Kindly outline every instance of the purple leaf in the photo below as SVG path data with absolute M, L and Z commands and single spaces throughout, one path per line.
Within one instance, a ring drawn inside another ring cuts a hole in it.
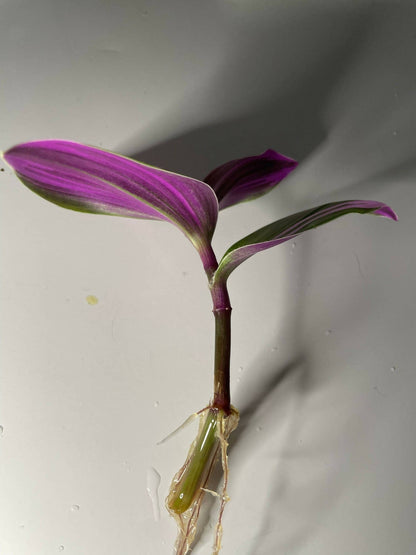
M 297 166 L 297 162 L 270 149 L 260 155 L 248 157 L 230 161 L 218 167 L 209 173 L 204 182 L 208 183 L 214 190 L 218 197 L 220 210 L 241 202 L 253 199 L 263 195 L 272 189 L 281 181 Z
M 256 253 L 270 248 L 292 239 L 301 233 L 329 222 L 346 214 L 353 213 L 371 213 L 392 219 L 397 221 L 397 216 L 390 207 L 380 202 L 370 201 L 351 200 L 349 201 L 333 202 L 288 216 L 259 229 L 237 242 L 228 249 L 221 260 L 213 278 L 214 283 L 225 282 L 232 271 L 243 262 Z
M 218 203 L 214 193 L 209 186 L 201 181 L 139 163 L 131 159 L 97 148 L 73 142 L 57 140 L 47 140 L 20 144 L 3 153 L 5 160 L 11 165 L 22 182 L 39 195 L 50 201 L 63 207 L 83 212 L 168 221 L 180 228 L 191 241 L 200 253 L 201 257 L 211 250 L 210 243 L 216 224 L 218 212 Z

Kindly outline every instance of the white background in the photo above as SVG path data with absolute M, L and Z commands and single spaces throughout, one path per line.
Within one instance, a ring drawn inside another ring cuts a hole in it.
M 196 1 L 0 0 L 0 149 L 33 139 L 66 138 L 108 148 L 158 166 L 202 179 L 212 168 L 228 160 L 273 148 L 300 161 L 298 169 L 268 197 L 221 212 L 214 245 L 219 255 L 234 241 L 263 225 L 292 212 L 332 200 L 356 198 L 380 200 L 391 205 L 399 215 L 399 223 L 368 216 L 351 215 L 247 261 L 229 280 L 233 310 L 232 394 L 243 420 L 230 445 L 230 500 L 224 522 L 223 555 L 412 555 L 416 541 L 415 336 L 416 76 L 416 13 L 410 2 L 249 0 Z M 176 528 L 162 506 L 171 478 L 183 461 L 195 430 L 191 427 L 164 445 L 155 445 L 191 413 L 204 407 L 211 396 L 213 329 L 210 300 L 199 259 L 189 242 L 169 224 L 79 214 L 53 206 L 25 189 L 3 163 L 0 184 L 0 555 L 162 555 L 171 553 Z M 160 475 L 160 520 L 146 490 L 156 470 Z M 195 555 L 209 554 L 213 532 L 208 523 L 193 551 Z M 89 295 L 98 297 L 96 306 L 86 302 Z

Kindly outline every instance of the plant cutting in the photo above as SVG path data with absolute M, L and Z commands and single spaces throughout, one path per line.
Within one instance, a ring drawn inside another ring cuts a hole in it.
M 284 217 L 250 233 L 229 247 L 219 261 L 211 247 L 219 210 L 263 196 L 281 182 L 298 165 L 295 161 L 270 149 L 260 155 L 230 161 L 216 168 L 202 181 L 154 167 L 102 149 L 74 142 L 58 140 L 46 140 L 19 144 L 2 155 L 21 181 L 30 189 L 42 197 L 62 207 L 83 212 L 170 222 L 184 233 L 199 254 L 212 298 L 215 328 L 214 381 L 212 398 L 206 407 L 199 411 L 199 430 L 190 448 L 184 464 L 173 478 L 166 502 L 167 509 L 177 522 L 178 532 L 175 547 L 177 555 L 186 555 L 191 547 L 203 498 L 208 489 L 208 480 L 218 460 L 222 462 L 223 480 L 220 492 L 211 492 L 218 496 L 220 506 L 214 541 L 213 554 L 218 554 L 221 548 L 222 528 L 222 517 L 227 500 L 228 468 L 227 450 L 229 436 L 238 424 L 238 410 L 231 405 L 230 390 L 231 317 L 231 307 L 227 284 L 230 274 L 247 259 L 257 253 L 293 239 L 300 234 L 350 213 L 373 214 L 397 220 L 397 216 L 389 206 L 380 202 L 367 200 L 348 200 L 327 203 Z

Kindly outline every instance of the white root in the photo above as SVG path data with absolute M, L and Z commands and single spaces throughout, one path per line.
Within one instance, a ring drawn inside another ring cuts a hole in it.
M 190 549 L 196 533 L 197 523 L 203 498 L 206 492 L 220 498 L 220 506 L 215 535 L 215 542 L 213 548 L 213 555 L 218 555 L 221 549 L 222 533 L 222 519 L 225 507 L 229 499 L 227 492 L 228 479 L 229 475 L 227 447 L 228 449 L 228 439 L 231 433 L 238 426 L 239 415 L 238 411 L 232 407 L 231 413 L 227 415 L 221 411 L 218 412 L 218 416 L 216 433 L 219 443 L 216 449 L 216 454 L 211 460 L 206 479 L 200 488 L 194 500 L 187 510 L 179 514 L 169 508 L 168 503 L 169 497 L 174 490 L 176 485 L 183 474 L 187 470 L 187 466 L 189 461 L 189 454 L 187 460 L 181 469 L 177 473 L 172 482 L 170 493 L 167 499 L 167 508 L 169 512 L 175 519 L 178 528 L 178 532 L 175 544 L 175 551 L 176 555 L 186 555 Z M 205 487 L 214 467 L 220 453 L 223 471 L 223 485 L 220 493 L 210 490 Z M 200 417 L 199 433 L 203 429 L 206 413 L 212 408 L 209 407 L 197 413 Z M 189 453 L 192 452 L 196 442 L 195 439 L 190 448 Z M 183 423 L 185 424 L 196 417 L 193 415 Z
M 220 551 L 223 532 L 222 519 L 226 504 L 231 500 L 227 492 L 228 480 L 229 476 L 228 457 L 227 451 L 228 449 L 228 438 L 233 430 L 235 430 L 238 425 L 239 416 L 238 411 L 234 410 L 229 417 L 221 417 L 218 435 L 220 440 L 221 452 L 221 459 L 223 471 L 223 483 L 222 492 L 220 496 L 221 500 L 220 508 L 216 525 L 215 542 L 212 555 L 218 555 Z

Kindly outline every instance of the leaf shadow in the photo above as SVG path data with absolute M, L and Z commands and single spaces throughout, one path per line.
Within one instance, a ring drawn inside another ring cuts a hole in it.
M 259 29 L 246 44 L 242 43 L 238 53 L 219 70 L 205 94 L 216 97 L 221 90 L 221 98 L 232 98 L 236 93 L 237 83 L 242 90 L 251 88 L 250 73 L 260 66 L 259 61 L 268 58 L 267 74 L 258 78 L 265 90 L 258 101 L 253 103 L 248 96 L 246 106 L 239 115 L 217 118 L 215 122 L 199 125 L 147 148 L 134 151 L 135 138 L 130 139 L 126 154 L 145 163 L 197 178 L 202 179 L 216 166 L 234 158 L 256 154 L 268 148 L 274 148 L 300 161 L 304 160 L 324 141 L 326 134 L 322 111 L 345 70 L 357 55 L 366 39 L 371 20 L 370 13 L 364 9 L 348 10 L 316 7 L 311 12 L 315 25 L 311 26 L 308 10 L 301 16 L 296 12 L 289 21 L 271 21 L 266 29 Z M 298 59 L 302 46 L 308 48 L 306 40 L 319 38 L 324 41 L 321 45 L 322 57 L 311 60 L 310 66 L 303 67 Z M 336 34 L 328 33 L 328 21 L 338 29 Z M 276 61 L 276 73 L 270 72 L 270 59 Z M 182 108 L 185 119 L 187 114 L 187 98 Z M 295 77 L 291 77 L 291 69 L 299 66 Z M 327 33 L 328 39 L 324 49 L 325 40 L 318 36 Z M 276 26 L 281 26 L 281 36 L 276 32 Z M 291 49 L 291 44 L 301 43 Z M 284 64 L 281 54 L 285 51 Z M 239 97 L 244 97 L 240 90 Z

